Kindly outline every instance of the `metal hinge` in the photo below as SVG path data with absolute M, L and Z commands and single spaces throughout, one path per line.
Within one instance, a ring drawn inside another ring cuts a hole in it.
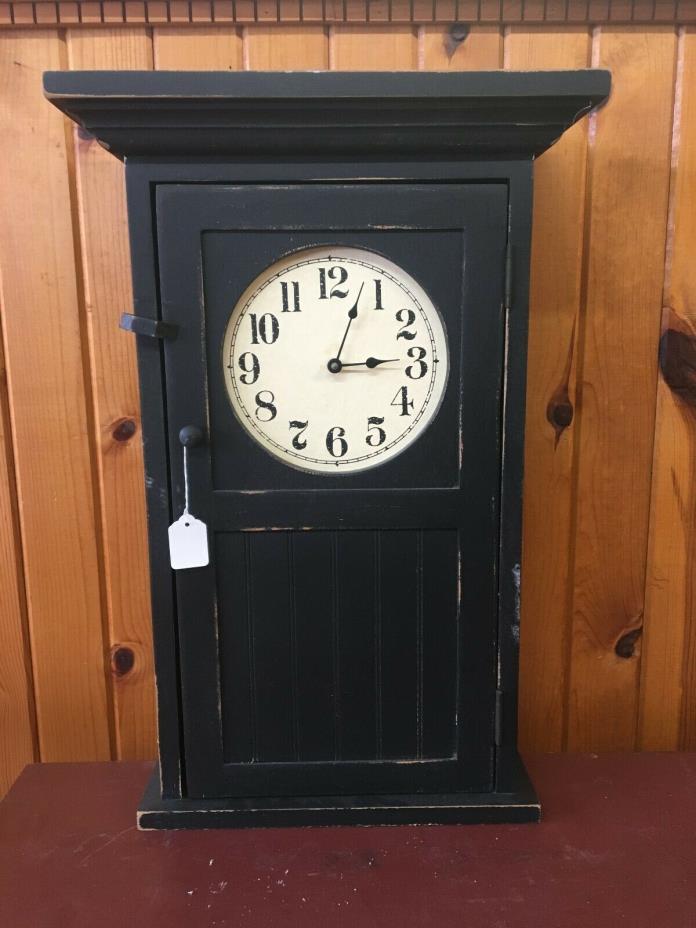
M 119 327 L 124 330 L 139 335 L 163 339 L 174 339 L 178 336 L 179 327 L 175 324 L 127 313 L 123 313 L 120 320 Z
M 503 740 L 503 691 L 496 688 L 495 697 L 494 730 L 494 738 L 495 746 L 498 747 L 502 746 Z
M 513 247 L 508 240 L 506 249 L 504 275 L 504 307 L 507 312 L 511 309 L 512 299 L 513 258 Z

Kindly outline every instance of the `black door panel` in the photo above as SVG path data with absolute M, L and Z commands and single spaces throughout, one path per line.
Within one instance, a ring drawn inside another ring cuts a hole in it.
M 182 454 L 177 432 L 186 423 L 202 426 L 208 440 L 189 454 L 191 512 L 210 526 L 211 566 L 176 573 L 187 785 L 189 796 L 282 795 L 491 789 L 497 609 L 496 587 L 499 511 L 499 444 L 503 346 L 502 291 L 508 189 L 503 184 L 325 185 L 285 187 L 162 186 L 156 191 L 162 316 L 180 327 L 178 337 L 164 345 L 175 515 L 183 506 Z M 400 265 L 426 288 L 442 315 L 449 341 L 450 375 L 442 407 L 426 432 L 399 456 L 372 470 L 336 477 L 299 472 L 271 457 L 243 431 L 229 407 L 222 375 L 221 344 L 225 326 L 240 294 L 262 269 L 290 251 L 327 242 L 371 248 Z

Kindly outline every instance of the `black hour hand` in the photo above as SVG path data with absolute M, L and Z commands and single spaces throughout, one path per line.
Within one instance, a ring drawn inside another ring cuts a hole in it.
M 390 363 L 397 362 L 401 359 L 381 359 L 372 357 L 368 357 L 364 362 L 349 362 L 343 363 L 342 367 L 365 366 L 370 369 L 376 368 L 378 366 L 385 363 Z

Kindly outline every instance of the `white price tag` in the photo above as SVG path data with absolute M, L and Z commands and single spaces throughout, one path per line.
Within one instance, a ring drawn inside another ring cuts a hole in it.
M 208 539 L 207 527 L 205 523 L 195 518 L 185 511 L 180 518 L 171 525 L 168 530 L 171 567 L 175 570 L 187 569 L 207 566 L 209 562 Z

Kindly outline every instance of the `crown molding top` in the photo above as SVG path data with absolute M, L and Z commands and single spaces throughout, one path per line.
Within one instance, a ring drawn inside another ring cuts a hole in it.
M 569 126 L 606 99 L 610 90 L 610 72 L 601 70 L 547 72 L 207 72 L 97 71 L 45 72 L 44 91 L 49 100 L 118 157 L 151 156 L 250 157 L 292 157 L 340 159 L 371 156 L 405 158 L 531 158 L 548 148 Z

